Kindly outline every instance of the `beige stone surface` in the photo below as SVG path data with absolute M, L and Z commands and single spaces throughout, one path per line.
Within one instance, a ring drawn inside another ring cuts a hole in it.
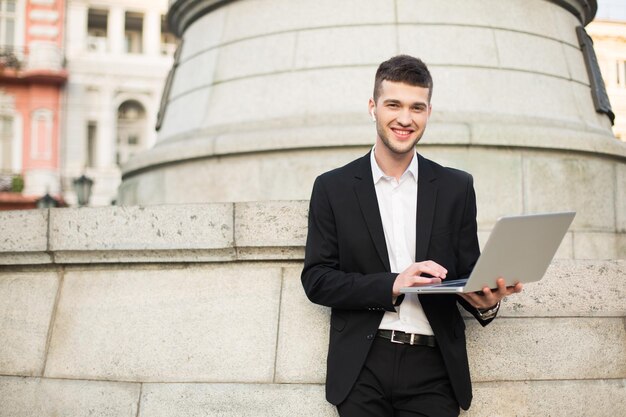
M 626 163 L 616 165 L 616 186 L 615 190 L 616 208 L 616 221 L 617 231 L 620 232 L 626 233 Z
M 559 77 L 569 78 L 569 74 L 566 60 L 564 54 L 562 44 L 556 40 L 550 39 L 529 34 L 504 30 L 495 30 L 494 33 L 497 46 L 497 54 L 500 66 L 506 68 L 512 68 L 524 71 L 529 71 L 548 74 Z
M 216 76 L 216 67 L 218 63 L 219 50 L 215 49 L 205 51 L 201 51 L 194 55 L 179 63 L 175 75 L 168 99 L 174 101 L 184 94 L 190 94 L 197 90 L 202 91 L 205 95 L 207 90 L 215 80 Z M 197 109 L 188 109 L 188 111 L 192 111 L 200 116 L 202 115 L 203 108 Z M 180 123 L 180 125 L 187 127 L 188 118 L 185 118 L 185 123 Z M 167 110 L 169 113 L 169 105 Z
M 48 210 L 37 210 L 0 211 L 0 252 L 43 252 L 47 250 L 47 232 Z
M 499 318 L 484 329 L 473 319 L 468 322 L 467 339 L 471 373 L 474 381 L 513 381 L 536 380 L 589 379 L 613 379 L 626 377 L 626 330 L 623 317 L 610 318 L 533 318 Z
M 215 82 L 222 82 L 227 80 L 286 71 L 291 70 L 293 66 L 297 39 L 297 33 L 293 32 L 280 33 L 259 38 L 249 38 L 223 45 L 217 50 L 210 51 L 215 57 L 219 57 L 215 71 Z M 205 83 L 210 82 L 211 78 L 206 78 L 194 73 L 197 79 L 204 79 Z M 190 63 L 194 69 L 199 67 L 195 64 Z
M 207 107 L 210 102 L 212 95 L 212 89 L 208 87 L 198 88 L 181 95 L 175 96 L 170 96 L 167 106 L 166 114 L 159 132 L 159 138 L 166 138 L 170 139 L 197 131 L 201 127 L 207 111 Z M 185 123 L 180 123 L 180 120 L 185 120 Z M 185 86 L 180 86 L 181 90 Z M 178 81 L 173 82 L 178 84 Z
M 116 383 L 97 381 L 79 381 L 33 378 L 24 378 L 0 376 L 0 396 L 2 403 L 0 410 L 0 417 L 90 417 L 94 416 L 103 417 L 136 417 L 137 409 L 140 393 L 140 385 L 129 383 Z
M 558 260 L 552 262 L 545 275 L 541 281 L 527 284 L 522 293 L 505 299 L 499 313 L 501 317 L 626 317 L 626 287 L 618 284 L 626 275 L 626 260 L 603 261 L 593 260 Z
M 429 0 L 397 0 L 397 12 L 399 23 L 439 23 L 491 27 L 533 33 L 539 35 L 559 39 L 559 33 L 554 25 L 554 19 L 550 9 L 555 8 L 561 14 L 569 14 L 563 9 L 542 0 L 517 0 L 504 2 L 500 0 L 454 0 L 443 2 L 433 2 Z
M 391 23 L 395 20 L 394 9 L 394 1 L 390 0 L 365 1 L 359 0 L 344 0 L 340 2 L 333 0 L 321 0 L 313 2 L 306 0 L 265 0 L 262 8 L 258 7 L 258 1 L 242 1 L 234 2 L 228 6 L 228 14 L 223 38 L 223 42 L 229 42 L 237 39 L 260 36 L 273 33 L 283 32 L 321 27 L 326 27 Z M 269 26 L 266 22 L 273 22 Z M 289 18 L 276 18 L 280 16 Z
M 11 375 L 36 376 L 41 375 L 44 364 L 46 352 L 46 343 L 58 286 L 58 277 L 55 271 L 29 272 L 9 272 L 0 272 L 0 375 Z
M 470 411 L 460 413 L 462 417 L 501 417 L 524 416 L 577 417 L 612 417 L 621 416 L 626 407 L 626 380 L 622 379 L 615 380 L 574 380 L 552 381 L 512 382 L 505 381 L 478 383 L 474 385 L 474 397 Z
M 589 86 L 589 78 L 584 61 L 582 53 L 580 49 L 571 45 L 563 44 L 563 51 L 567 65 L 570 77 L 575 81 Z
M 283 282 L 276 367 L 275 383 L 324 383 L 326 372 L 326 357 L 328 349 L 328 334 L 330 309 L 310 302 L 305 294 L 300 280 L 301 266 L 285 268 L 283 275 Z
M 398 42 L 399 52 L 419 57 L 430 66 L 447 65 L 460 65 L 490 67 L 497 67 L 499 62 L 497 49 L 494 39 L 494 31 L 488 28 L 480 27 L 442 25 L 423 25 L 398 25 Z M 440 89 L 437 85 L 434 90 Z
M 467 149 L 433 146 L 419 150 L 422 154 L 442 165 L 464 170 L 472 174 L 474 178 L 474 187 L 476 192 L 478 213 L 477 220 L 482 229 L 491 228 L 499 217 L 523 213 L 522 172 L 522 157 L 519 152 L 511 150 L 497 150 L 486 148 L 471 148 Z
M 235 242 L 238 247 L 253 247 L 258 246 L 281 247 L 302 247 L 306 244 L 308 211 L 309 201 L 273 202 L 263 202 L 235 203 Z
M 578 212 L 569 230 L 576 231 L 615 231 L 615 198 L 614 194 L 615 184 L 614 164 L 604 160 L 574 155 L 557 158 L 547 155 L 542 155 L 529 153 L 524 159 L 524 195 L 526 206 L 526 211 L 530 213 L 572 210 Z
M 334 27 L 299 31 L 297 39 L 297 48 L 294 61 L 294 67 L 298 69 L 303 68 L 309 68 L 335 66 L 371 65 L 375 67 L 383 60 L 398 52 L 396 27 L 392 25 L 377 25 L 373 26 L 359 25 L 344 27 Z
M 574 235 L 574 251 L 577 259 L 626 259 L 626 233 L 610 233 L 576 232 Z
M 194 417 L 209 416 L 232 417 L 250 416 L 261 417 L 291 417 L 300 416 L 333 417 L 337 416 L 335 409 L 324 398 L 324 385 L 270 384 L 144 384 L 143 389 L 139 417 L 167 417 L 174 416 Z
M 202 266 L 123 268 L 118 269 L 72 268 L 65 273 L 63 289 L 51 340 L 45 376 L 52 377 L 136 381 L 174 381 L 271 382 L 274 369 L 281 280 L 281 268 L 258 264 L 224 266 L 215 264 Z
M 233 245 L 233 204 L 207 204 L 205 205 L 172 205 L 141 207 L 110 207 L 82 209 L 51 209 L 50 222 L 50 249 L 56 251 L 79 250 L 140 250 L 177 249 L 217 249 L 228 248 Z
M 227 12 L 227 8 L 222 7 L 205 14 L 189 26 L 185 32 L 183 38 L 183 49 L 181 52 L 181 63 L 192 57 L 207 50 L 218 47 L 222 40 L 222 36 Z

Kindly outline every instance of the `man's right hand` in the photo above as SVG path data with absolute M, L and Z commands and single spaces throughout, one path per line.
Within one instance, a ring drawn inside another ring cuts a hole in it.
M 393 296 L 400 296 L 400 288 L 437 284 L 446 278 L 447 271 L 445 268 L 433 261 L 429 260 L 412 264 L 396 277 L 393 287 Z M 429 278 L 421 276 L 422 272 L 430 275 L 434 278 Z

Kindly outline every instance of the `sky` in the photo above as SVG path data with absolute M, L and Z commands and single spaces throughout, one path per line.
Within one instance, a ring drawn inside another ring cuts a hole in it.
M 596 14 L 596 18 L 599 19 L 617 20 L 626 21 L 626 0 L 598 0 L 598 11 Z

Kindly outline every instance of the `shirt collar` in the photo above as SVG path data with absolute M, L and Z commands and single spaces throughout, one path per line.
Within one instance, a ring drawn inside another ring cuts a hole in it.
M 370 155 L 371 168 L 372 172 L 373 180 L 374 184 L 378 183 L 379 180 L 384 177 L 388 177 L 382 170 L 379 166 L 375 158 L 374 151 L 376 146 L 373 146 Z M 405 175 L 408 171 L 412 176 L 417 183 L 418 173 L 418 163 L 417 154 L 418 153 L 414 152 L 413 157 L 409 165 L 401 177 Z

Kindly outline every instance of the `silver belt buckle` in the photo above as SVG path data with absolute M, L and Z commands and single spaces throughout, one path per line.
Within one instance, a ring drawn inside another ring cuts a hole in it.
M 395 334 L 395 330 L 392 330 L 391 337 L 391 339 L 390 339 L 392 343 L 403 344 L 405 343 L 401 341 L 394 340 Z
M 411 333 L 410 340 L 410 345 L 414 345 L 415 334 L 413 333 Z

